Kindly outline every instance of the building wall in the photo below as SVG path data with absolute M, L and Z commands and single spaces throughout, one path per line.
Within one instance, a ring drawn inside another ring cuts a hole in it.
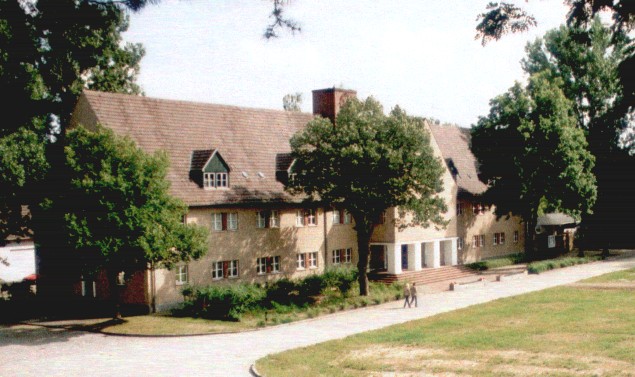
M 282 277 L 299 278 L 314 273 L 324 271 L 325 266 L 332 266 L 332 250 L 351 248 L 353 257 L 350 266 L 357 264 L 357 248 L 355 231 L 352 224 L 333 224 L 333 210 L 316 209 L 317 225 L 296 226 L 296 211 L 301 208 L 278 209 L 280 216 L 280 228 L 257 228 L 257 211 L 265 210 L 261 208 L 227 208 L 223 209 L 209 208 L 190 208 L 186 222 L 201 225 L 210 230 L 210 246 L 207 254 L 197 261 L 193 261 L 187 264 L 187 285 L 198 286 L 205 286 L 213 284 L 227 284 L 239 282 L 262 283 L 273 281 Z M 185 284 L 177 284 L 177 270 L 158 269 L 154 272 L 155 277 L 156 307 L 161 310 L 183 300 L 181 291 Z M 214 231 L 212 221 L 212 213 L 237 213 L 238 225 L 236 230 Z M 214 279 L 212 274 L 213 262 L 238 260 L 238 277 Z M 257 274 L 257 258 L 280 256 L 280 273 Z M 317 252 L 318 268 L 297 269 L 297 253 Z
M 522 252 L 524 249 L 524 240 L 523 227 L 519 217 L 508 217 L 504 216 L 497 220 L 494 211 L 495 207 L 484 207 L 483 211 L 476 214 L 474 212 L 474 205 L 479 205 L 478 201 L 470 200 L 459 200 L 463 208 L 463 213 L 457 216 L 458 232 L 458 236 L 463 239 L 463 246 L 459 253 L 459 261 L 462 263 L 469 263 L 489 258 Z M 505 243 L 494 245 L 495 233 L 505 233 Z M 484 235 L 483 247 L 479 246 L 475 247 L 473 244 L 473 237 L 479 235 Z M 514 243 L 514 232 L 518 231 L 518 241 Z

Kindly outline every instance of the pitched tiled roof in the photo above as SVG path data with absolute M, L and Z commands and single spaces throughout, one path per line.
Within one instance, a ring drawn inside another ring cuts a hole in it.
M 276 169 L 281 162 L 279 156 L 290 153 L 289 140 L 294 133 L 301 129 L 313 118 L 313 114 L 259 109 L 159 99 L 121 94 L 85 91 L 77 105 L 73 123 L 91 123 L 96 121 L 121 135 L 128 135 L 144 150 L 151 153 L 158 150 L 165 150 L 171 159 L 167 177 L 171 183 L 171 193 L 193 206 L 275 201 L 300 201 L 284 192 L 284 185 L 276 179 Z M 232 168 L 229 189 L 203 189 L 190 179 L 190 167 L 194 162 L 193 153 L 198 153 L 195 160 L 200 162 L 210 148 L 214 148 Z
M 192 152 L 191 166 L 189 170 L 202 170 L 205 166 L 214 152 L 213 148 L 206 150 L 196 150 Z
M 470 130 L 456 126 L 430 124 L 430 128 L 434 137 L 449 168 L 455 178 L 460 192 L 475 195 L 479 195 L 486 191 L 487 185 L 479 180 L 478 175 L 478 166 L 477 161 L 470 149 Z

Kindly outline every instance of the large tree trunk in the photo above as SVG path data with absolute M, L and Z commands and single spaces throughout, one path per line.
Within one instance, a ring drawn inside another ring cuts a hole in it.
M 369 254 L 370 232 L 366 232 L 358 230 L 357 232 L 358 254 L 359 259 L 357 264 L 359 273 L 359 277 L 358 277 L 361 296 L 367 296 L 369 293 L 369 284 L 367 275 L 367 271 L 369 259 Z
M 121 287 L 118 281 L 118 272 L 109 272 L 111 275 L 111 293 L 112 297 L 111 297 L 113 304 L 113 320 L 120 320 L 123 318 L 121 312 Z
M 529 261 L 535 260 L 537 257 L 536 247 L 535 240 L 535 230 L 537 223 L 537 219 L 536 215 L 529 214 L 525 216 L 525 258 Z

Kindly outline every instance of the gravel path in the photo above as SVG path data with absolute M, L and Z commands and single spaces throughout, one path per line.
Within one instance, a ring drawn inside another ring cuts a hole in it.
M 0 376 L 146 376 L 249 376 L 249 366 L 256 360 L 268 354 L 313 344 L 391 325 L 450 311 L 493 300 L 571 283 L 586 278 L 624 269 L 635 267 L 635 257 L 599 262 L 556 270 L 537 275 L 527 275 L 503 282 L 492 282 L 463 290 L 419 294 L 419 308 L 401 309 L 402 302 L 393 302 L 368 308 L 339 313 L 310 320 L 239 334 L 162 338 L 117 337 L 98 334 L 22 325 L 9 327 L 0 327 Z

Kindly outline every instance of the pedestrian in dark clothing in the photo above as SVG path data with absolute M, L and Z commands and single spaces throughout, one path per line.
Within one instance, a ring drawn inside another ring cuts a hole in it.
M 417 307 L 417 294 L 416 283 L 413 282 L 410 288 L 410 297 L 411 303 L 414 303 L 414 306 Z
M 410 298 L 410 293 L 411 291 L 409 283 L 405 283 L 407 284 L 404 287 L 404 291 L 403 291 L 405 299 L 403 307 L 404 309 L 406 306 L 406 304 L 409 308 L 411 307 Z

